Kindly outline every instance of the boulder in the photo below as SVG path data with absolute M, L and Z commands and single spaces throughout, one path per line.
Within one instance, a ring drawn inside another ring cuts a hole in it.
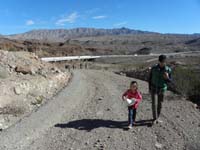
M 16 66 L 15 70 L 17 73 L 28 74 L 35 74 L 35 72 L 34 68 L 33 68 L 30 66 L 18 66 L 20 65 Z

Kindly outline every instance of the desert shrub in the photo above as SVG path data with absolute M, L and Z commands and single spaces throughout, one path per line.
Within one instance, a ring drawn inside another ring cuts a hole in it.
M 173 80 L 175 84 L 176 88 L 176 89 L 180 94 L 189 98 L 194 102 L 200 103 L 199 102 L 200 94 L 200 85 L 199 74 L 197 73 L 192 69 L 189 68 L 191 67 L 183 67 L 179 66 L 175 68 L 173 72 Z
M 9 50 L 7 51 L 17 51 L 15 48 L 11 47 L 7 49 Z
M 0 114 L 5 114 L 3 115 L 7 114 L 5 115 L 11 115 L 16 116 L 24 113 L 25 112 L 25 108 L 20 107 L 16 107 L 15 105 L 15 107 L 11 106 L 7 106 L 3 108 L 0 108 Z
M 31 104 L 34 105 L 38 105 L 42 104 L 42 103 L 44 99 L 44 97 L 43 96 L 39 96 L 35 98 L 35 101 L 32 101 Z

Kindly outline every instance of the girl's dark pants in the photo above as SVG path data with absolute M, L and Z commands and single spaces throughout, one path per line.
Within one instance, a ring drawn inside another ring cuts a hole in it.
M 128 119 L 129 125 L 133 125 L 133 124 L 135 121 L 136 117 L 136 113 L 137 113 L 136 109 L 135 109 L 131 106 L 132 107 L 128 107 Z

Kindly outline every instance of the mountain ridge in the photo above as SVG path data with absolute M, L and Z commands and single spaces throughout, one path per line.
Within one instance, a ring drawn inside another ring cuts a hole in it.
M 43 29 L 33 30 L 20 34 L 16 34 L 5 36 L 5 37 L 13 39 L 33 39 L 51 41 L 65 41 L 69 39 L 75 38 L 86 37 L 98 36 L 117 35 L 124 35 L 143 34 L 160 34 L 156 32 L 145 31 L 132 29 L 131 29 L 123 27 L 124 28 L 105 29 L 98 28 L 100 29 L 94 28 L 82 28 L 64 29 Z
M 161 33 L 157 32 L 145 31 L 127 28 L 124 27 L 120 28 L 107 29 L 103 28 L 89 28 L 79 27 L 81 28 L 63 29 L 39 29 L 33 30 L 23 33 L 19 34 L 15 34 L 4 36 L 0 34 L 0 37 L 4 37 L 12 39 L 31 40 L 39 40 L 55 42 L 63 42 L 70 39 L 86 37 L 90 37 L 109 36 L 128 35 L 166 35 L 183 36 L 187 36 L 187 35 L 196 37 L 200 37 L 200 34 L 197 33 L 193 34 L 187 34 L 167 33 Z

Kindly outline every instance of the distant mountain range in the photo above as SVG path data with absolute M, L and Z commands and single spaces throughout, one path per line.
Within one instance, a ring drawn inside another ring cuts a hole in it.
M 58 41 L 56 42 L 62 41 L 60 42 L 65 41 L 69 39 L 75 38 L 86 37 L 109 36 L 107 35 L 123 35 L 142 34 L 158 34 L 160 33 L 144 31 L 139 30 L 135 30 L 126 28 L 112 29 L 104 29 L 86 28 L 76 28 L 74 29 L 62 29 L 44 30 L 32 30 L 32 31 L 21 34 L 12 35 L 6 36 L 6 37 L 14 39 L 20 39 L 24 40 L 24 39 L 28 40 L 32 39 L 48 41 Z
M 35 30 L 21 34 L 12 35 L 0 37 L 0 49 L 11 51 L 23 51 L 36 52 L 38 56 L 42 57 L 55 56 L 61 56 L 84 55 L 122 55 L 142 54 L 159 53 L 178 52 L 195 51 L 199 51 L 200 43 L 200 34 L 164 34 L 153 32 L 143 31 L 130 29 L 126 28 L 114 29 L 105 29 L 83 28 L 76 28 L 67 30 L 63 29 L 49 30 Z
M 63 42 L 67 40 L 72 39 L 86 37 L 92 37 L 109 36 L 128 35 L 164 35 L 183 36 L 187 36 L 187 34 L 162 34 L 157 32 L 153 32 L 138 30 L 131 29 L 123 27 L 124 28 L 106 29 L 87 28 L 83 28 L 65 29 L 48 29 L 34 30 L 24 33 L 5 36 L 4 37 L 12 39 L 23 40 L 33 40 L 31 39 L 38 40 L 55 42 Z M 191 36 L 196 37 L 200 37 L 200 34 L 198 33 L 194 33 L 196 34 L 190 34 Z M 1 38 L 3 36 L 1 35 L 0 35 Z

